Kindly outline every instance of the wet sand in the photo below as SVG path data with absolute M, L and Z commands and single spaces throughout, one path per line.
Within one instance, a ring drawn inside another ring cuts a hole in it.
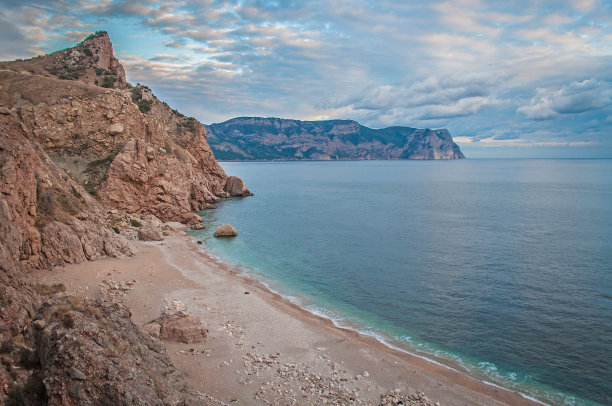
M 334 325 L 330 320 L 314 315 L 203 253 L 186 235 L 176 235 L 159 242 L 133 242 L 139 253 L 129 258 L 111 259 L 61 267 L 39 273 L 37 283 L 65 283 L 68 293 L 92 297 L 109 295 L 125 303 L 131 309 L 133 322 L 139 327 L 158 317 L 164 307 L 172 306 L 173 301 L 181 301 L 190 315 L 198 316 L 209 334 L 201 344 L 187 344 L 164 341 L 171 360 L 193 388 L 218 400 L 218 404 L 239 405 L 293 405 L 352 404 L 379 405 L 383 394 L 387 402 L 403 398 L 404 404 L 479 405 L 534 405 L 539 404 L 513 392 L 489 385 L 455 370 L 388 347 L 375 339 Z

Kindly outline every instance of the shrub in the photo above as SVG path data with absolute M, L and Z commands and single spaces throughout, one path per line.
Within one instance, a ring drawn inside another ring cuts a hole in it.
M 102 87 L 107 88 L 114 88 L 116 77 L 113 75 L 108 75 L 110 76 L 105 76 L 104 81 L 103 79 Z
M 182 122 L 182 126 L 190 132 L 194 132 L 195 130 L 195 118 L 191 117 L 189 117 L 185 120 L 187 121 Z
M 59 284 L 48 285 L 44 284 L 36 284 L 35 287 L 35 291 L 40 294 L 44 295 L 48 295 L 56 293 L 63 292 L 66 290 L 66 286 L 63 284 L 59 283 Z
M 150 111 L 152 104 L 152 100 L 143 100 L 145 99 L 141 100 L 137 103 L 139 108 L 142 113 L 146 113 Z
M 141 227 L 141 223 L 137 220 L 135 219 L 131 219 L 130 222 L 131 226 L 136 227 Z
M 139 86 L 132 88 L 132 92 L 131 94 L 132 100 L 134 103 L 138 103 L 141 99 L 142 101 L 142 90 Z

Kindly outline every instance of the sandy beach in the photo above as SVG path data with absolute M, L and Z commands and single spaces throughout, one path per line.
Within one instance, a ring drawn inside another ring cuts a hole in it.
M 183 232 L 159 242 L 133 242 L 138 252 L 135 256 L 57 267 L 50 271 L 40 271 L 34 281 L 43 284 L 65 283 L 68 293 L 95 298 L 104 295 L 123 302 L 131 309 L 133 322 L 139 327 L 158 317 L 163 309 L 181 302 L 189 315 L 198 316 L 209 333 L 202 343 L 192 344 L 164 341 L 170 358 L 194 390 L 208 394 L 218 404 L 237 405 L 410 404 L 473 405 L 532 405 L 539 404 L 516 393 L 486 384 L 454 370 L 406 353 L 389 348 L 375 339 L 350 330 L 337 327 L 329 320 L 311 314 L 259 284 L 205 254 Z

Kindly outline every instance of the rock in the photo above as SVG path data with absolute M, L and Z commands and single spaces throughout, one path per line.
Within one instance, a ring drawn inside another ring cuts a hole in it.
M 112 136 L 123 133 L 125 129 L 124 130 L 124 126 L 120 123 L 114 123 L 110 125 L 108 129 L 108 133 Z
M 182 213 L 177 220 L 183 224 L 190 225 L 200 223 L 204 220 L 200 216 L 194 213 Z
M 206 228 L 206 226 L 202 223 L 198 224 L 196 224 L 192 226 L 191 227 L 192 230 L 201 230 Z
M 185 343 L 199 343 L 206 337 L 207 333 L 206 329 L 202 327 L 200 319 L 197 317 L 188 315 L 183 312 L 179 312 L 174 314 L 164 314 L 154 322 L 160 325 L 160 338 L 173 341 L 177 341 Z
M 243 180 L 235 176 L 229 176 L 227 179 L 224 187 L 224 191 L 228 193 L 232 196 L 252 196 L 252 194 L 244 183 Z
M 39 362 L 36 373 L 32 378 L 40 377 L 38 382 L 45 392 L 49 401 L 29 402 L 25 404 L 39 404 L 126 405 L 138 398 L 138 404 L 155 405 L 203 404 L 187 388 L 184 380 L 169 360 L 160 342 L 140 333 L 130 318 L 130 311 L 122 304 L 71 297 L 58 297 L 45 302 L 35 316 L 35 320 L 45 321 L 46 326 L 44 330 L 30 329 L 24 335 L 25 342 L 37 353 Z M 153 382 L 159 382 L 164 384 L 154 386 Z M 26 393 L 31 386 L 24 386 Z M 79 396 L 71 400 L 70 396 Z
M 79 370 L 73 367 L 71 367 L 68 372 L 71 378 L 78 380 L 86 380 L 86 375 L 82 372 Z
M 2 62 L 5 66 L 0 77 L 0 89 L 10 89 L 10 98 L 3 98 L 0 90 L 1 106 L 8 110 L 15 108 L 30 139 L 39 143 L 53 162 L 69 172 L 106 206 L 130 213 L 154 214 L 164 221 L 178 221 L 183 213 L 198 211 L 228 195 L 224 190 L 227 175 L 216 161 L 208 144 L 204 127 L 198 121 L 175 113 L 172 108 L 158 100 L 144 85 L 128 89 L 124 69 L 114 56 L 112 45 L 107 35 L 93 36 L 76 47 L 26 61 L 36 74 L 28 76 L 18 62 Z M 94 85 L 94 80 L 103 81 L 105 76 L 95 74 L 102 69 L 117 77 L 113 90 Z M 135 88 L 143 99 L 150 101 L 152 109 L 144 115 L 131 97 Z M 60 81 L 50 76 L 48 69 L 57 70 L 58 74 L 74 73 L 80 76 L 76 80 Z M 93 55 L 86 58 L 83 49 L 89 49 Z M 65 62 L 70 68 L 70 72 L 63 72 Z
M 229 224 L 224 224 L 217 228 L 217 229 L 214 234 L 214 237 L 234 237 L 238 235 L 237 231 L 234 227 Z
M 153 321 L 153 322 L 148 323 L 143 326 L 142 330 L 149 334 L 149 335 L 153 337 L 158 338 L 160 337 L 161 327 L 162 326 L 158 323 Z
M 164 224 L 162 227 L 162 234 L 165 236 L 175 235 L 177 231 L 177 229 L 169 224 Z
M 144 241 L 162 241 L 164 238 L 162 231 L 159 227 L 155 227 L 151 225 L 146 225 L 141 227 L 138 231 L 138 236 L 139 240 Z
M 8 115 L 12 114 L 11 110 L 7 108 L 2 106 L 1 108 L 0 106 L 0 114 L 3 115 Z

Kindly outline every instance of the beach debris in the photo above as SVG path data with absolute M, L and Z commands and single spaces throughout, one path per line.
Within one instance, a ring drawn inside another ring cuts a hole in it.
M 410 395 L 401 395 L 401 393 L 397 388 L 381 396 L 381 406 L 438 406 L 441 404 L 438 402 L 433 403 L 425 396 L 423 392 L 417 392 Z
M 229 224 L 225 224 L 218 227 L 214 234 L 214 237 L 234 237 L 238 235 L 237 231 L 234 227 Z
M 124 281 L 119 281 L 112 279 L 105 279 L 97 285 L 100 287 L 100 294 L 104 297 L 108 298 L 112 301 L 117 301 L 124 297 L 133 287 L 138 281 L 135 279 Z
M 366 369 L 362 374 L 363 377 L 369 377 L 369 373 Z
M 184 312 L 186 311 L 186 307 L 184 303 L 182 301 L 173 299 L 165 298 L 164 301 L 165 304 L 162 308 L 162 313 L 171 313 L 169 314 L 180 312 Z
M 187 355 L 192 356 L 203 355 L 210 356 L 211 354 L 210 350 L 204 349 L 206 348 L 200 349 L 191 348 L 187 349 L 182 349 L 175 354 L 179 355 Z

